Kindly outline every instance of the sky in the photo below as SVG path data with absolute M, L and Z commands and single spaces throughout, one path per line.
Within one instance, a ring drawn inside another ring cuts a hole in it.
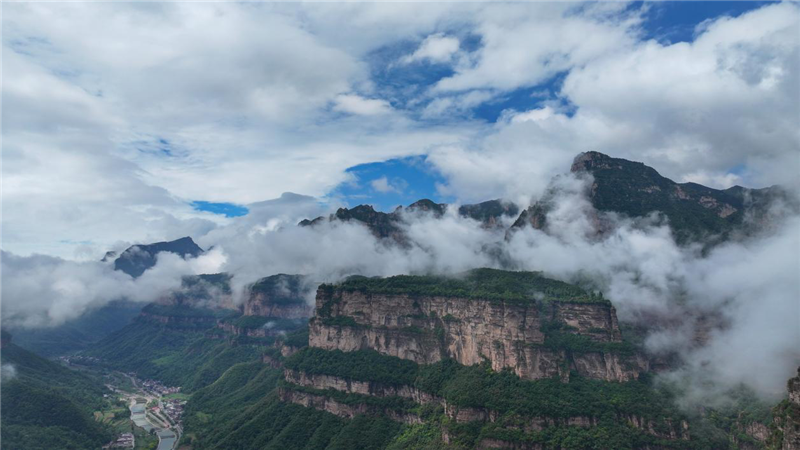
M 422 198 L 451 203 L 468 203 L 500 198 L 525 206 L 540 195 L 551 176 L 566 171 L 577 152 L 594 150 L 647 163 L 674 180 L 699 182 L 712 187 L 797 185 L 798 155 L 800 11 L 796 3 L 748 2 L 376 4 L 358 3 L 5 3 L 3 7 L 2 249 L 20 255 L 42 254 L 89 261 L 129 244 L 203 235 L 248 213 L 251 204 L 279 198 L 285 192 L 315 197 L 322 213 L 366 202 L 385 212 Z

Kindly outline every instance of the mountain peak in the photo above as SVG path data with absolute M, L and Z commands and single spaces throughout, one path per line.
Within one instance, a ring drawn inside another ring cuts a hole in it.
M 150 244 L 133 245 L 127 249 L 114 261 L 115 269 L 122 271 L 135 278 L 142 275 L 144 271 L 154 266 L 156 262 L 156 255 L 161 252 L 168 252 L 176 254 L 184 259 L 188 257 L 196 257 L 205 252 L 195 243 L 191 237 L 187 236 L 173 241 L 167 241 Z

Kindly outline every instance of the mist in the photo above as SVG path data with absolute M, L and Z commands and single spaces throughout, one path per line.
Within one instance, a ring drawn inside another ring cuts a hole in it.
M 728 390 L 745 385 L 765 399 L 777 399 L 785 393 L 785 383 L 800 364 L 800 240 L 800 216 L 788 214 L 776 215 L 769 232 L 730 242 L 704 252 L 699 246 L 678 246 L 664 217 L 657 214 L 636 220 L 594 210 L 586 195 L 588 179 L 567 175 L 556 178 L 548 191 L 551 205 L 546 232 L 528 227 L 505 233 L 514 218 L 507 218 L 503 226 L 487 228 L 477 221 L 459 216 L 453 204 L 441 218 L 422 212 L 404 212 L 401 226 L 407 241 L 402 243 L 378 239 L 365 227 L 357 223 L 324 221 L 316 226 L 300 227 L 297 222 L 325 210 L 310 197 L 284 197 L 247 216 L 198 238 L 201 245 L 212 250 L 187 262 L 174 255 L 160 254 L 157 265 L 136 280 L 101 262 L 79 263 L 46 256 L 21 257 L 3 252 L 3 323 L 29 327 L 55 325 L 122 297 L 147 303 L 179 287 L 182 275 L 223 272 L 233 274 L 234 301 L 242 302 L 248 285 L 265 276 L 281 273 L 306 275 L 315 282 L 334 282 L 350 275 L 387 276 L 402 274 L 456 274 L 477 267 L 543 271 L 546 275 L 603 292 L 616 308 L 621 322 L 646 329 L 645 350 L 654 355 L 676 355 L 680 369 L 659 376 L 684 388 L 684 403 L 695 404 L 723 397 Z

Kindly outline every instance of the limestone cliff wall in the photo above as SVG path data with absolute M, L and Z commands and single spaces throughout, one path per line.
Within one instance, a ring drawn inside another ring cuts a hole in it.
M 526 379 L 537 379 L 558 376 L 566 379 L 571 369 L 589 377 L 613 381 L 625 381 L 636 378 L 649 368 L 646 358 L 605 352 L 573 353 L 546 347 L 543 325 L 557 324 L 564 332 L 584 336 L 594 341 L 612 343 L 622 341 L 614 307 L 607 303 L 572 303 L 550 302 L 546 305 L 453 297 L 368 294 L 357 292 L 332 291 L 320 289 L 317 296 L 316 315 L 310 324 L 310 345 L 329 350 L 353 351 L 363 349 L 373 349 L 381 353 L 424 364 L 434 363 L 448 356 L 465 365 L 473 365 L 488 360 L 496 371 L 509 367 L 519 376 Z
M 252 292 L 241 306 L 242 314 L 248 316 L 260 316 L 290 319 L 302 319 L 311 317 L 314 312 L 314 307 L 306 303 L 302 298 L 298 297 L 297 302 L 290 303 L 284 302 L 277 302 L 268 295 L 262 292 Z
M 390 409 L 382 408 L 378 406 L 360 403 L 346 404 L 337 401 L 327 396 L 288 389 L 279 389 L 278 395 L 281 401 L 300 405 L 331 413 L 340 417 L 347 418 L 352 418 L 360 414 L 376 415 L 377 414 L 384 414 L 391 419 L 400 422 L 408 424 L 419 424 L 423 422 L 418 415 L 407 412 L 400 412 Z
M 395 386 L 375 382 L 352 380 L 326 375 L 308 374 L 301 372 L 285 369 L 284 376 L 286 381 L 301 386 L 324 390 L 329 389 L 334 389 L 342 392 L 380 397 L 387 397 L 396 396 L 410 399 L 420 404 L 436 404 L 444 406 L 444 399 L 422 391 L 414 387 L 405 385 Z
M 484 408 L 462 407 L 450 404 L 442 398 L 420 390 L 416 387 L 404 385 L 388 385 L 376 382 L 353 380 L 328 375 L 310 374 L 285 368 L 284 379 L 291 384 L 323 391 L 332 389 L 341 392 L 378 397 L 400 397 L 409 399 L 421 405 L 435 405 L 442 406 L 446 415 L 456 423 L 485 422 L 496 422 L 501 415 L 496 411 Z M 689 440 L 688 424 L 684 421 L 675 424 L 667 418 L 661 423 L 633 415 L 619 416 L 620 420 L 651 435 L 670 440 Z M 324 395 L 301 393 L 284 394 L 289 401 L 333 413 L 343 417 L 350 417 L 370 410 L 371 406 L 363 405 L 343 405 Z M 514 428 L 529 433 L 543 430 L 549 427 L 561 427 L 572 426 L 586 428 L 597 426 L 600 422 L 599 418 L 588 416 L 577 416 L 564 418 L 542 417 L 519 417 Z
M 800 368 L 798 368 L 798 374 L 787 382 L 788 392 L 788 400 L 783 402 L 773 409 L 773 429 L 769 440 L 772 448 L 784 450 L 800 450 Z

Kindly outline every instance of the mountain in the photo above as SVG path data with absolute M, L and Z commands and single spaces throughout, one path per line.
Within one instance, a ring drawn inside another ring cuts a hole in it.
M 45 328 L 33 328 L 27 329 L 19 328 L 13 329 L 16 344 L 39 355 L 46 357 L 52 357 L 70 354 L 83 349 L 129 323 L 139 314 L 142 308 L 142 304 L 123 300 L 117 300 L 58 326 Z
M 12 329 L 17 344 L 42 356 L 49 357 L 65 355 L 87 348 L 91 344 L 130 323 L 141 312 L 143 304 L 119 299 L 58 326 L 38 329 L 16 328 Z M 154 266 L 156 262 L 156 255 L 160 252 L 171 252 L 183 257 L 195 257 L 203 253 L 202 249 L 196 245 L 189 236 L 173 241 L 131 246 L 116 258 L 116 252 L 107 252 L 101 261 L 110 262 L 113 258 L 115 268 L 135 277 L 140 276 L 145 270 Z
M 281 274 L 263 278 L 247 287 L 246 299 L 242 305 L 236 305 L 232 300 L 229 274 L 221 273 L 184 277 L 180 288 L 145 306 L 133 322 L 92 345 L 82 354 L 99 359 L 101 365 L 126 372 L 135 372 L 142 378 L 157 379 L 170 386 L 180 386 L 188 392 L 201 388 L 213 382 L 232 365 L 242 362 L 260 360 L 265 348 L 282 339 L 286 333 L 304 327 L 313 312 L 305 300 L 306 292 L 311 288 L 303 276 Z
M 796 376 L 790 379 L 787 384 L 788 398 L 784 400 L 772 410 L 773 422 L 769 428 L 763 431 L 770 432 L 768 443 L 772 448 L 787 450 L 800 450 L 800 368 L 798 368 L 798 372 Z
M 659 174 L 656 170 L 641 163 L 613 157 L 597 152 L 587 152 L 576 156 L 570 169 L 571 173 L 580 177 L 591 177 L 592 182 L 587 192 L 588 199 L 597 212 L 596 225 L 600 233 L 612 225 L 608 213 L 634 218 L 642 218 L 658 212 L 666 218 L 678 244 L 700 242 L 706 247 L 734 238 L 762 232 L 776 222 L 785 209 L 800 212 L 800 203 L 779 185 L 755 190 L 738 186 L 722 190 L 714 189 L 695 183 L 677 183 Z M 400 207 L 390 213 L 379 212 L 369 205 L 360 205 L 350 209 L 342 208 L 330 216 L 300 221 L 299 226 L 313 226 L 326 221 L 354 222 L 364 224 L 378 238 L 389 239 L 402 244 L 407 241 L 402 230 L 405 212 L 427 212 L 438 218 L 444 214 L 449 205 L 422 199 L 404 208 Z M 552 185 L 542 197 L 521 212 L 516 205 L 498 200 L 460 206 L 457 214 L 480 222 L 487 228 L 503 226 L 502 218 L 516 218 L 506 235 L 528 225 L 547 232 L 547 218 L 561 191 Z
M 135 245 L 128 248 L 114 260 L 114 264 L 115 270 L 119 270 L 135 278 L 140 276 L 148 269 L 152 267 L 156 264 L 156 257 L 159 252 L 168 252 L 176 254 L 183 258 L 192 257 L 196 257 L 203 253 L 203 249 L 196 245 L 190 237 L 184 237 L 173 241 L 149 244 Z
M 195 391 L 186 408 L 186 428 L 182 444 L 195 449 L 262 449 L 266 448 L 327 449 L 509 448 L 514 449 L 659 448 L 728 448 L 734 433 L 749 436 L 740 430 L 761 430 L 762 423 L 733 412 L 707 409 L 716 422 L 677 409 L 674 392 L 654 384 L 649 361 L 618 326 L 614 308 L 602 295 L 534 273 L 478 269 L 453 278 L 432 276 L 352 277 L 340 283 L 320 285 L 307 334 L 296 334 L 265 349 L 261 361 L 242 362 L 229 368 L 216 381 Z
M 501 200 L 495 199 L 476 204 L 463 205 L 459 207 L 459 215 L 471 218 L 488 226 L 496 226 L 501 225 L 500 218 L 505 217 L 513 217 L 519 215 L 519 208 L 512 203 L 502 202 Z
M 108 392 L 101 382 L 38 356 L 14 344 L 10 335 L 3 331 L 1 357 L 2 365 L 2 424 L 1 431 L 2 449 L 80 449 L 99 448 L 112 439 L 112 431 L 93 419 L 93 411 L 102 409 L 105 402 L 103 395 Z
M 327 218 L 321 216 L 312 220 L 306 219 L 298 223 L 302 226 L 313 226 L 326 221 L 356 222 L 364 224 L 377 238 L 389 238 L 402 243 L 405 239 L 402 231 L 403 213 L 428 213 L 439 219 L 443 216 L 449 205 L 442 203 L 436 203 L 428 199 L 421 199 L 405 207 L 400 206 L 395 211 L 388 213 L 377 211 L 370 205 L 359 205 L 351 209 L 341 208 Z M 490 227 L 501 225 L 501 218 L 517 216 L 519 210 L 514 204 L 504 202 L 498 199 L 475 204 L 461 205 L 458 210 L 458 214 L 480 222 L 485 226 Z
M 246 288 L 244 304 L 236 307 L 211 307 L 208 295 L 225 297 L 230 279 L 225 273 L 189 278 L 178 292 L 146 307 L 135 321 L 83 353 L 98 359 L 98 364 L 177 386 L 191 396 L 185 410 L 181 447 L 195 449 L 371 449 L 464 448 L 567 449 L 604 448 L 667 449 L 766 448 L 800 429 L 793 395 L 773 410 L 743 391 L 731 407 L 686 411 L 675 406 L 680 387 L 654 383 L 654 374 L 665 367 L 652 361 L 642 350 L 640 339 L 618 324 L 613 304 L 600 293 L 547 277 L 543 273 L 477 269 L 452 277 L 435 276 L 351 277 L 335 284 L 318 285 L 313 310 L 306 300 L 317 284 L 302 276 L 282 274 L 265 277 Z
M 579 176 L 590 175 L 593 181 L 587 194 L 596 211 L 617 213 L 638 219 L 657 211 L 665 216 L 678 242 L 683 243 L 699 241 L 710 243 L 726 240 L 736 233 L 750 233 L 763 226 L 769 220 L 770 206 L 779 201 L 791 203 L 787 193 L 777 186 L 760 189 L 750 189 L 736 186 L 723 190 L 714 189 L 695 183 L 677 183 L 660 175 L 656 170 L 641 163 L 613 157 L 596 152 L 588 152 L 577 155 L 571 167 L 571 172 Z M 511 228 L 529 225 L 538 229 L 547 230 L 546 217 L 558 192 L 551 189 L 544 197 L 523 212 Z

